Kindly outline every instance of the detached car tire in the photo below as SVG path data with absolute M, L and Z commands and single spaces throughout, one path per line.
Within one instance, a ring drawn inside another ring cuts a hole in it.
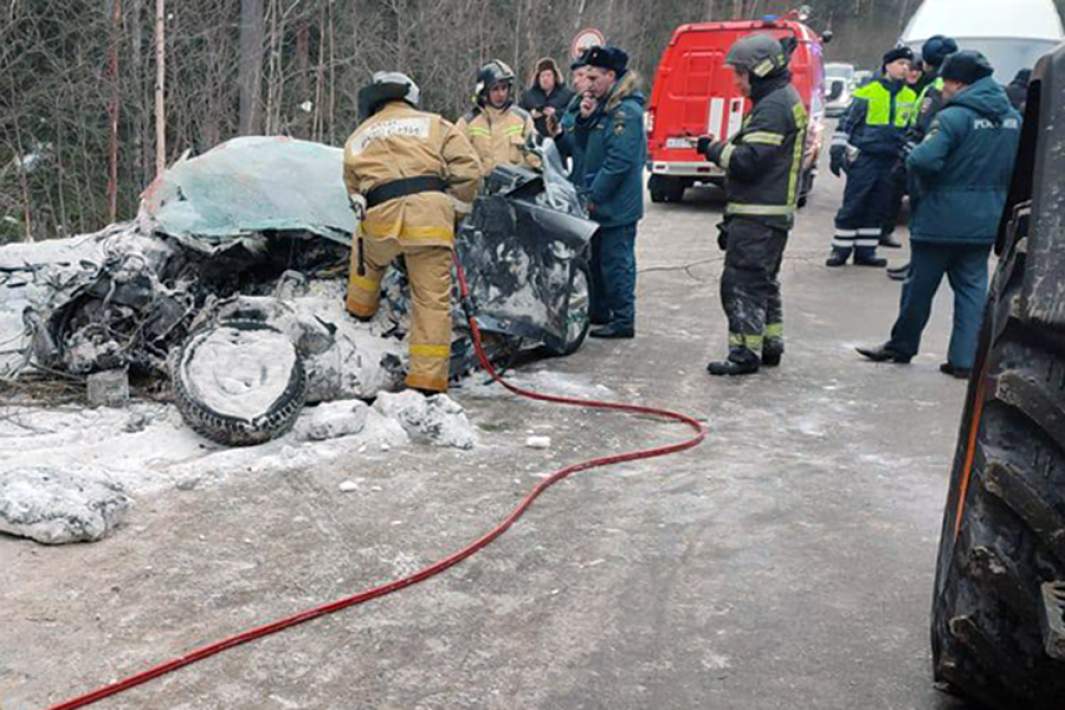
M 931 629 L 935 678 L 956 692 L 993 708 L 1059 709 L 1065 706 L 1065 555 L 1065 339 L 1031 320 L 1021 293 L 1025 273 L 1035 265 L 1026 256 L 1026 238 L 1020 238 L 999 263 L 989 299 L 954 464 L 938 554 Z
M 564 339 L 545 342 L 545 348 L 552 356 L 568 356 L 579 350 L 587 336 L 590 328 L 590 277 L 588 264 L 582 260 L 575 260 L 572 265 L 567 308 L 567 327 Z
M 306 392 L 306 377 L 302 359 L 289 337 L 276 328 L 260 321 L 225 321 L 193 333 L 173 355 L 170 364 L 176 404 L 187 424 L 199 434 L 215 442 L 230 446 L 255 445 L 275 438 L 290 430 L 304 405 Z

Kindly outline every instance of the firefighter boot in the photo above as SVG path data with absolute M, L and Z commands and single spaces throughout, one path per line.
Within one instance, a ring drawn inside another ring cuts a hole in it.
M 760 364 L 760 359 L 757 354 L 746 348 L 735 348 L 730 351 L 728 359 L 709 363 L 707 367 L 709 374 L 716 376 L 730 376 L 752 374 L 758 372 Z
M 768 367 L 775 367 L 780 365 L 784 351 L 783 342 L 775 339 L 767 339 L 763 348 L 761 358 L 761 365 Z

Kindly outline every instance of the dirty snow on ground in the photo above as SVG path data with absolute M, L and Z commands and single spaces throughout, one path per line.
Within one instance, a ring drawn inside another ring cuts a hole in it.
M 26 537 L 47 544 L 100 540 L 121 522 L 130 502 L 121 487 L 104 479 L 74 470 L 42 467 L 29 467 L 10 470 L 0 476 L 0 532 Z
M 0 530 L 48 542 L 100 539 L 120 520 L 127 496 L 134 498 L 172 488 L 191 489 L 236 475 L 254 477 L 266 472 L 293 470 L 360 456 L 378 456 L 415 442 L 469 449 L 477 439 L 462 407 L 445 395 L 428 398 L 413 392 L 394 396 L 389 406 L 371 407 L 360 400 L 340 400 L 304 409 L 292 432 L 276 440 L 254 447 L 227 448 L 207 441 L 185 426 L 175 406 L 138 401 L 123 409 L 104 408 L 11 406 L 0 409 L 0 441 L 7 452 L 0 465 Z
M 546 369 L 508 372 L 504 378 L 511 384 L 540 393 L 588 399 L 601 399 L 614 397 L 614 392 L 606 386 L 592 382 L 587 376 L 560 372 Z M 478 399 L 494 398 L 513 395 L 501 385 L 493 381 L 483 372 L 478 371 L 465 378 L 451 393 L 460 400 L 467 397 Z

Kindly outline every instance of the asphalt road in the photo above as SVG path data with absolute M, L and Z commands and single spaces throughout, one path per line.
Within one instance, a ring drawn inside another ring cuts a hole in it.
M 671 406 L 706 418 L 711 435 L 700 448 L 674 457 L 581 474 L 549 491 L 512 530 L 488 550 L 436 579 L 384 599 L 223 654 L 101 704 L 104 708 L 876 708 L 951 709 L 961 707 L 932 688 L 928 642 L 930 595 L 940 519 L 965 385 L 938 373 L 948 334 L 950 298 L 941 295 L 921 355 L 908 367 L 861 361 L 852 346 L 884 340 L 895 314 L 900 289 L 879 270 L 823 267 L 841 184 L 825 172 L 791 239 L 782 273 L 788 341 L 783 367 L 744 379 L 712 379 L 704 371 L 707 360 L 724 353 L 727 331 L 717 295 L 722 260 L 713 237 L 721 206 L 710 191 L 691 191 L 685 205 L 650 205 L 639 232 L 638 336 L 634 341 L 591 342 L 573 357 L 530 365 L 602 383 L 623 399 Z M 568 411 L 506 398 L 477 399 L 458 391 L 485 443 L 473 452 L 425 449 L 354 455 L 338 468 L 298 470 L 257 479 L 230 477 L 225 483 L 139 500 L 126 528 L 98 544 L 48 548 L 9 538 L 0 538 L 0 708 L 39 707 L 251 625 L 404 574 L 481 534 L 547 471 L 577 458 L 677 439 L 684 430 L 642 418 Z M 365 493 L 339 494 L 337 482 L 357 476 L 373 484 Z M 553 437 L 547 451 L 523 448 L 530 431 Z

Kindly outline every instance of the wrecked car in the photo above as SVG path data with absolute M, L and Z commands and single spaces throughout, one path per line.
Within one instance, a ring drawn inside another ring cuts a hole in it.
M 371 323 L 359 323 L 344 312 L 344 286 L 355 219 L 338 175 L 341 149 L 287 138 L 245 137 L 228 141 L 202 155 L 177 162 L 145 191 L 137 220 L 95 234 L 54 243 L 0 248 L 0 341 L 9 345 L 0 355 L 0 376 L 11 377 L 29 369 L 76 375 L 119 369 L 146 380 L 172 380 L 175 401 L 189 425 L 204 436 L 225 444 L 253 444 L 276 436 L 289 429 L 304 404 L 351 397 L 367 399 L 400 386 L 406 366 L 409 290 L 401 264 L 391 269 L 382 285 L 382 306 Z M 544 172 L 499 167 L 456 234 L 456 250 L 466 275 L 491 358 L 502 360 L 521 350 L 537 348 L 562 356 L 578 350 L 588 330 L 588 245 L 594 230 L 552 144 L 543 144 Z M 452 376 L 475 369 L 477 361 L 457 296 L 453 300 Z

